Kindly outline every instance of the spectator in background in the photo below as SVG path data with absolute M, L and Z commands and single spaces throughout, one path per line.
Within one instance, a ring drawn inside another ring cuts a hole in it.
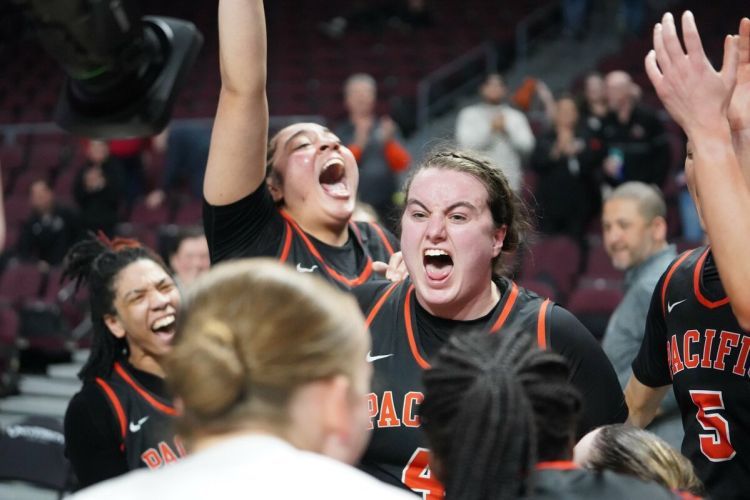
M 173 246 L 169 256 L 169 264 L 174 272 L 177 284 L 182 288 L 188 287 L 202 274 L 209 269 L 210 265 L 209 251 L 207 241 L 202 227 L 186 227 L 179 230 Z
M 162 204 L 167 192 L 173 192 L 183 186 L 187 188 L 191 196 L 195 199 L 201 199 L 204 174 L 208 158 L 208 153 L 210 141 L 210 126 L 189 124 L 173 124 L 166 130 L 165 167 L 162 179 L 158 188 L 154 190 L 147 196 L 146 201 L 150 207 L 154 208 Z
M 51 265 L 60 264 L 69 248 L 80 238 L 81 234 L 79 217 L 74 211 L 57 203 L 52 189 L 45 180 L 37 180 L 31 184 L 29 194 L 32 213 L 22 226 L 17 249 L 18 257 L 25 260 L 38 260 Z
M 608 471 L 634 476 L 644 481 L 657 483 L 669 489 L 696 495 L 705 495 L 703 484 L 697 477 L 690 461 L 667 443 L 653 433 L 625 424 L 614 424 L 601 427 L 590 432 L 580 440 L 574 449 L 574 460 L 578 465 L 594 471 Z
M 638 182 L 628 182 L 615 189 L 604 203 L 602 218 L 604 246 L 615 268 L 625 271 L 625 296 L 611 316 L 604 335 L 602 347 L 612 363 L 622 387 L 626 385 L 632 374 L 631 364 L 638 353 L 643 339 L 650 302 L 658 280 L 676 255 L 675 247 L 667 243 L 666 205 L 662 196 L 654 187 Z M 673 393 L 669 393 L 662 402 L 658 416 L 648 428 L 678 450 L 684 436 L 678 405 Z
M 546 234 L 566 234 L 581 242 L 587 226 L 599 204 L 595 201 L 600 195 L 595 175 L 603 157 L 601 141 L 590 135 L 589 129 L 579 124 L 577 106 L 571 97 L 566 96 L 558 99 L 555 108 L 554 127 L 539 137 L 531 162 L 531 167 L 539 176 L 536 195 L 540 216 L 540 231 Z
M 402 139 L 397 125 L 389 116 L 377 117 L 375 112 L 377 88 L 375 80 L 369 75 L 362 73 L 349 76 L 344 85 L 344 103 L 349 115 L 347 120 L 339 125 L 334 132 L 352 152 L 359 166 L 359 199 L 373 206 L 383 222 L 390 223 L 394 206 L 393 197 L 398 189 L 397 174 L 406 170 L 411 162 L 411 157 L 402 144 Z
M 507 89 L 503 78 L 497 72 L 488 75 L 479 89 L 483 102 L 463 108 L 458 115 L 455 134 L 457 143 L 461 147 L 483 152 L 503 171 L 514 191 L 518 191 L 522 183 L 522 161 L 524 156 L 532 152 L 535 144 L 535 140 L 526 116 L 506 103 Z
M 124 181 L 123 190 L 127 201 L 128 209 L 130 209 L 136 199 L 146 193 L 147 186 L 145 168 L 145 156 L 151 147 L 151 139 L 147 138 L 135 138 L 131 139 L 124 139 L 110 140 L 108 143 L 111 160 L 122 170 L 124 177 Z
M 609 111 L 603 125 L 603 135 L 608 147 L 608 154 L 603 166 L 607 182 L 613 186 L 629 181 L 639 181 L 662 187 L 669 167 L 669 145 L 663 125 L 653 111 L 637 104 L 637 90 L 629 74 L 623 71 L 612 71 L 605 77 L 606 93 Z
M 88 144 L 86 150 L 87 161 L 77 174 L 74 184 L 73 194 L 81 215 L 81 222 L 84 229 L 95 232 L 101 230 L 111 238 L 114 234 L 114 230 L 120 216 L 122 189 L 123 183 L 122 172 L 117 164 L 110 160 L 108 144 L 104 142 L 92 140 Z
M 584 84 L 583 98 L 579 104 L 579 110 L 582 123 L 587 127 L 592 134 L 600 134 L 602 130 L 603 124 L 609 110 L 607 102 L 606 87 L 603 77 L 598 73 L 594 72 L 589 74 L 585 77 Z

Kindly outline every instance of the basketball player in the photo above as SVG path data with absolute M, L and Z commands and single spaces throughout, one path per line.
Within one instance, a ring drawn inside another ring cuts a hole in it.
M 179 292 L 164 263 L 154 253 L 131 240 L 101 241 L 92 239 L 82 241 L 73 246 L 66 257 L 64 276 L 88 284 L 93 336 L 92 353 L 79 374 L 84 386 L 70 401 L 65 418 L 65 437 L 66 451 L 81 486 L 86 486 L 138 468 L 158 468 L 184 455 L 184 449 L 171 430 L 171 422 L 176 413 L 164 384 L 163 357 L 170 350 L 180 301 Z
M 653 295 L 642 346 L 633 366 L 633 375 L 626 389 L 630 412 L 629 421 L 642 427 L 651 421 L 664 394 L 672 386 L 680 408 L 685 434 L 681 450 L 691 461 L 711 498 L 732 499 L 747 498 L 750 492 L 750 401 L 748 395 L 748 360 L 750 352 L 750 335 L 746 334 L 748 324 L 740 319 L 748 299 L 746 283 L 737 285 L 735 273 L 742 276 L 747 247 L 736 247 L 738 239 L 746 238 L 747 212 L 734 212 L 748 195 L 748 186 L 741 170 L 749 159 L 742 124 L 750 120 L 746 104 L 750 99 L 750 20 L 742 19 L 739 37 L 726 37 L 723 69 L 717 73 L 706 59 L 692 13 L 686 12 L 681 19 L 687 53 L 683 52 L 672 15 L 667 13 L 654 30 L 654 48 L 646 58 L 647 72 L 668 111 L 687 133 L 689 141 L 685 167 L 689 190 L 714 244 L 684 253 L 673 262 L 661 278 Z
M 492 274 L 502 250 L 514 251 L 522 236 L 524 224 L 520 202 L 501 171 L 486 161 L 467 153 L 441 152 L 428 157 L 413 173 L 406 186 L 406 207 L 402 219 L 401 247 L 410 278 L 394 285 L 370 283 L 355 290 L 371 331 L 374 346 L 368 356 L 374 368 L 373 391 L 369 396 L 370 428 L 374 431 L 371 443 L 361 463 L 362 469 L 392 484 L 400 483 L 431 498 L 442 497 L 441 485 L 430 476 L 426 444 L 421 431 L 418 410 L 422 400 L 422 371 L 430 367 L 430 360 L 451 335 L 461 335 L 476 329 L 500 335 L 507 329 L 521 329 L 534 336 L 537 344 L 562 354 L 571 365 L 571 379 L 584 396 L 584 410 L 579 435 L 602 424 L 625 421 L 627 411 L 615 372 L 594 337 L 566 310 L 519 287 L 509 279 Z
M 212 136 L 204 185 L 204 221 L 212 262 L 238 257 L 271 256 L 291 264 L 298 272 L 319 274 L 344 289 L 355 287 L 376 276 L 375 269 L 384 272 L 391 257 L 398 248 L 397 240 L 378 224 L 350 221 L 355 206 L 359 177 L 358 168 L 353 155 L 329 129 L 313 123 L 300 123 L 284 128 L 267 144 L 268 110 L 266 91 L 266 32 L 263 11 L 255 17 L 244 16 L 249 0 L 227 0 L 220 5 L 219 30 L 222 86 Z

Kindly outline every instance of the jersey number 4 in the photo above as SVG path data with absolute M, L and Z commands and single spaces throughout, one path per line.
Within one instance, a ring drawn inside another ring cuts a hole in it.
M 402 482 L 408 487 L 417 493 L 421 493 L 424 500 L 442 500 L 444 496 L 444 489 L 440 482 L 435 479 L 430 468 L 429 463 L 430 453 L 428 449 L 419 447 L 415 451 L 402 472 Z
M 719 462 L 731 460 L 735 456 L 736 452 L 731 444 L 730 437 L 729 424 L 725 418 L 719 414 L 718 410 L 724 410 L 722 391 L 690 390 L 690 395 L 693 402 L 698 408 L 696 418 L 704 430 L 711 432 L 699 434 L 700 450 L 711 462 Z

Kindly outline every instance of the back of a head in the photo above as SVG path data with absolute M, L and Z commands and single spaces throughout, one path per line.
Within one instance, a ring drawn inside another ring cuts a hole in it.
M 529 492 L 530 475 L 537 461 L 568 459 L 581 405 L 580 395 L 568 381 L 569 370 L 565 361 L 557 354 L 540 350 L 534 345 L 534 335 L 521 331 L 492 335 L 482 332 L 453 336 L 441 351 L 432 368 L 424 374 L 425 396 L 420 412 L 423 426 L 435 458 L 436 472 L 445 486 L 447 499 L 459 498 L 467 500 L 492 499 L 510 499 Z
M 220 434 L 254 425 L 283 429 L 287 422 L 287 405 L 296 390 L 308 383 L 341 375 L 353 378 L 359 359 L 363 364 L 368 342 L 364 322 L 354 299 L 315 277 L 303 275 L 271 259 L 251 259 L 220 263 L 195 281 L 187 296 L 185 312 L 180 321 L 174 347 L 166 362 L 167 379 L 185 407 L 178 425 L 185 436 Z
M 578 446 L 576 450 L 576 460 L 585 467 L 594 470 L 608 470 L 637 477 L 644 481 L 658 483 L 669 489 L 686 491 L 696 495 L 705 495 L 704 487 L 696 475 L 693 467 L 689 460 L 656 435 L 642 429 L 627 425 L 616 424 L 604 426 L 592 432 L 596 433 L 584 457 L 578 458 Z

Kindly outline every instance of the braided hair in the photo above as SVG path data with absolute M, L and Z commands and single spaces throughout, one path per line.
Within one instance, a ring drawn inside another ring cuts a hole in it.
M 93 338 L 90 356 L 77 376 L 82 380 L 91 380 L 97 377 L 108 377 L 111 373 L 115 361 L 127 353 L 127 343 L 125 339 L 116 337 L 111 333 L 104 320 L 105 316 L 116 314 L 115 305 L 115 282 L 120 271 L 132 263 L 142 259 L 152 260 L 165 270 L 171 277 L 169 270 L 158 255 L 135 240 L 120 238 L 109 240 L 100 232 L 98 238 L 89 238 L 76 243 L 68 252 L 63 263 L 63 279 L 75 280 L 75 290 L 86 284 L 89 290 L 90 314 L 92 322 Z
M 445 486 L 447 499 L 477 500 L 484 499 L 500 500 L 513 499 L 530 493 L 532 470 L 538 461 L 569 458 L 582 398 L 569 382 L 569 369 L 564 359 L 556 353 L 539 350 L 534 344 L 533 336 L 524 331 L 511 331 L 494 335 L 481 332 L 453 336 L 439 354 L 431 369 L 424 373 L 425 397 L 420 409 L 422 424 L 435 457 L 436 472 Z

